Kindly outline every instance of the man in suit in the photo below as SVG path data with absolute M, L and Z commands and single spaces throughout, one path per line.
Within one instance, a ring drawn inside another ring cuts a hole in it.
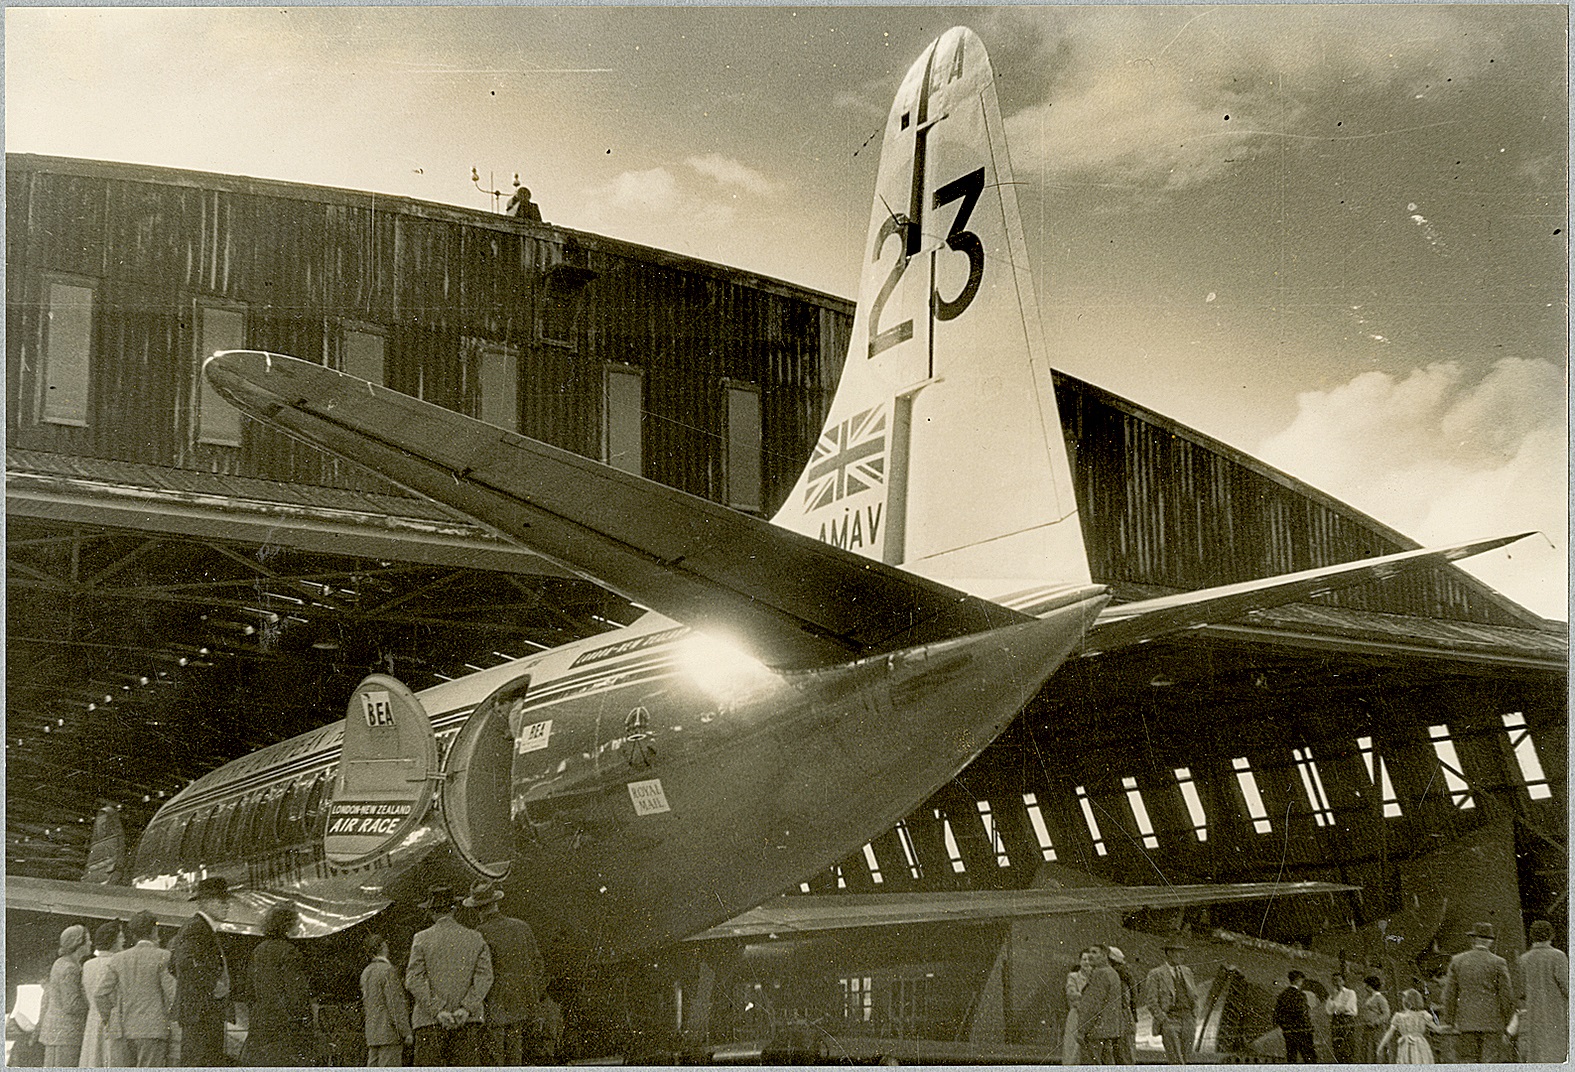
M 1108 955 L 1111 966 L 1120 979 L 1123 990 L 1126 1015 L 1122 1033 L 1117 1042 L 1117 1061 L 1121 1064 L 1135 1064 L 1135 1027 L 1137 1016 L 1137 990 L 1135 978 L 1125 962 L 1125 954 L 1119 947 L 1108 946 Z
M 515 1066 L 524 1065 L 529 1035 L 530 1057 L 541 1057 L 541 1005 L 545 995 L 545 973 L 542 958 L 532 930 L 526 922 L 501 913 L 504 892 L 491 882 L 476 881 L 463 904 L 480 912 L 478 930 L 490 949 L 494 978 L 485 1000 L 485 1032 L 490 1065 Z
M 175 1004 L 177 984 L 169 969 L 172 954 L 156 945 L 156 920 L 150 912 L 141 911 L 132 916 L 125 929 L 133 945 L 111 956 L 91 998 L 104 1022 L 111 1066 L 162 1067 L 167 1065 L 171 1010 Z
M 1455 1060 L 1461 1063 L 1485 1063 L 1499 1060 L 1499 1043 L 1516 1008 L 1515 995 L 1506 960 L 1491 951 L 1495 936 L 1492 924 L 1479 921 L 1468 933 L 1472 947 L 1452 957 L 1447 971 L 1443 1000 L 1442 1019 L 1456 1029 Z
M 1118 1063 L 1118 1041 L 1126 1021 L 1126 998 L 1119 977 L 1110 964 L 1105 946 L 1090 946 L 1080 957 L 1089 977 L 1077 1002 L 1078 1026 L 1083 1058 L 1089 1064 L 1113 1065 Z
M 365 950 L 372 959 L 360 976 L 368 1066 L 400 1066 L 403 1062 L 403 1046 L 413 1043 L 414 1039 L 402 981 L 390 962 L 388 943 L 380 934 L 370 933 L 365 938 Z
M 1186 947 L 1177 942 L 1169 942 L 1164 947 L 1165 964 L 1150 970 L 1145 977 L 1143 996 L 1145 1006 L 1149 1008 L 1154 1032 L 1160 1035 L 1168 1063 L 1187 1064 L 1192 1055 L 1196 1029 L 1195 1013 L 1196 983 L 1191 969 L 1180 961 Z
M 454 918 L 456 903 L 450 886 L 433 887 L 422 906 L 433 912 L 434 924 L 414 936 L 405 975 L 405 984 L 415 1001 L 412 1020 L 415 1033 L 415 1065 L 478 1065 L 484 1057 L 484 1002 L 494 980 L 490 951 L 482 935 L 461 925 Z
M 1273 1013 L 1274 1022 L 1283 1032 L 1287 1063 L 1317 1063 L 1311 1015 L 1306 993 L 1302 986 L 1305 975 L 1301 971 L 1292 969 L 1288 974 L 1288 985 L 1277 997 Z
M 170 969 L 176 980 L 175 1018 L 182 1026 L 181 1059 L 185 1066 L 200 1067 L 225 1065 L 224 1026 L 230 1001 L 231 980 L 228 965 L 216 934 L 228 911 L 229 894 L 227 881 L 221 876 L 211 876 L 201 880 L 192 899 L 196 904 L 196 914 L 182 926 L 170 947 Z

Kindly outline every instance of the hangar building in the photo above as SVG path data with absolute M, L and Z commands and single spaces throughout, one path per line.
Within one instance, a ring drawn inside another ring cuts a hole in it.
M 271 349 L 323 363 L 739 509 L 770 516 L 813 448 L 848 346 L 850 302 L 744 272 L 561 227 L 388 196 L 134 165 L 9 154 L 7 161 L 7 874 L 73 878 L 83 872 L 95 810 L 114 803 L 133 837 L 162 800 L 217 764 L 340 717 L 353 684 L 378 669 L 419 687 L 632 620 L 638 609 L 443 509 L 238 416 L 200 380 L 200 358 L 219 348 Z M 1361 894 L 1277 907 L 1222 909 L 1161 924 L 1315 946 L 1345 932 L 1340 951 L 1363 956 L 1374 924 L 1434 896 L 1447 899 L 1420 953 L 1455 948 L 1476 917 L 1499 923 L 1504 953 L 1523 945 L 1522 913 L 1563 919 L 1567 894 L 1567 633 L 1454 569 L 1385 582 L 1066 667 L 999 741 L 921 810 L 804 889 L 851 896 L 1092 881 L 1134 883 L 1314 878 L 1351 883 Z M 918 926 L 903 943 L 877 937 L 701 943 L 654 967 L 642 1028 L 650 1040 L 694 1034 L 697 1003 L 709 1040 L 748 1036 L 766 1006 L 774 1029 L 799 1023 L 878 1046 L 899 1038 L 1043 1045 L 1061 1030 L 1053 993 L 1076 947 L 1033 922 L 969 928 Z M 1323 565 L 1416 546 L 1402 535 L 1229 447 L 1071 376 L 1056 377 L 1094 578 L 1123 600 Z M 296 785 L 273 811 L 279 829 L 313 830 L 328 786 Z M 1435 890 L 1453 845 L 1484 869 L 1470 889 Z

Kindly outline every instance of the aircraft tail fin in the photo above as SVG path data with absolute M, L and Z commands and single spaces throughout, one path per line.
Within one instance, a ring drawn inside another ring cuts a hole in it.
M 1086 586 L 1089 574 L 1063 433 L 1051 381 L 991 65 L 979 38 L 963 27 L 942 34 L 906 75 L 887 119 L 850 350 L 823 433 L 798 484 L 773 521 L 781 526 L 987 598 L 1049 580 Z

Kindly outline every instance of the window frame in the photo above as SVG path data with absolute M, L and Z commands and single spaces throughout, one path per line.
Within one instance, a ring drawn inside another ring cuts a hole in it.
M 351 335 L 361 335 L 378 338 L 381 342 L 381 363 L 379 380 L 373 381 L 377 386 L 387 387 L 389 375 L 389 346 L 390 332 L 388 328 L 374 323 L 350 319 L 339 319 L 338 324 L 338 336 L 337 371 L 362 379 L 356 371 L 348 367 Z M 420 395 L 420 378 L 418 374 L 418 398 Z
M 197 297 L 193 302 L 192 341 L 194 364 L 192 436 L 195 443 L 201 446 L 237 448 L 241 446 L 244 434 L 244 421 L 241 412 L 221 397 L 208 383 L 203 373 L 203 363 L 215 350 L 205 347 L 204 320 L 207 310 L 237 314 L 241 317 L 240 347 L 245 348 L 249 335 L 249 306 L 245 303 L 211 297 Z M 203 418 L 209 398 L 234 413 L 234 439 L 205 431 Z
M 645 417 L 646 409 L 645 400 L 646 378 L 645 370 L 633 365 L 617 362 L 606 362 L 603 367 L 602 383 L 601 446 L 601 459 L 603 463 L 635 476 L 644 476 Z M 614 376 L 634 376 L 638 385 L 636 434 L 637 450 L 636 456 L 637 468 L 632 470 L 616 464 L 612 458 L 613 421 L 612 406 L 612 384 Z
M 38 423 L 69 427 L 89 428 L 92 409 L 95 356 L 97 349 L 97 327 L 101 281 L 96 278 L 57 272 L 45 272 L 40 275 L 42 290 L 39 302 L 41 312 L 39 328 L 35 415 Z M 86 318 L 86 336 L 82 362 L 81 418 L 50 413 L 49 388 L 51 362 L 54 290 L 56 286 L 87 290 L 91 296 Z
M 723 402 L 722 411 L 723 422 L 722 501 L 731 508 L 759 516 L 764 512 L 765 490 L 763 392 L 759 383 L 724 377 L 721 382 Z M 733 402 L 735 394 L 753 396 L 757 441 L 754 446 L 754 476 L 753 501 L 747 502 L 735 495 L 734 471 Z

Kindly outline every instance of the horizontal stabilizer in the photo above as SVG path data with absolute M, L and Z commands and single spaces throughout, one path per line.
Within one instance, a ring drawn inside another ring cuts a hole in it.
M 1103 886 L 897 894 L 834 895 L 792 895 L 780 897 L 688 939 L 697 940 L 789 934 L 847 928 L 942 923 L 983 922 L 1017 918 L 1038 918 L 1091 912 L 1170 908 L 1321 893 L 1345 893 L 1358 887 L 1325 882 L 1257 883 L 1147 886 Z
M 787 669 L 824 665 L 1031 620 L 1020 613 L 691 495 L 313 363 L 258 351 L 228 351 L 208 359 L 205 372 L 219 392 L 246 412 L 461 512 L 646 607 L 702 630 L 713 627 L 770 666 Z
M 1232 620 L 1252 611 L 1274 607 L 1415 570 L 1428 569 L 1505 546 L 1533 534 L 1531 532 L 1439 548 L 1421 548 L 1378 557 L 1255 580 L 1106 607 L 1090 631 L 1083 654 L 1091 654 L 1149 640 L 1169 633 Z

